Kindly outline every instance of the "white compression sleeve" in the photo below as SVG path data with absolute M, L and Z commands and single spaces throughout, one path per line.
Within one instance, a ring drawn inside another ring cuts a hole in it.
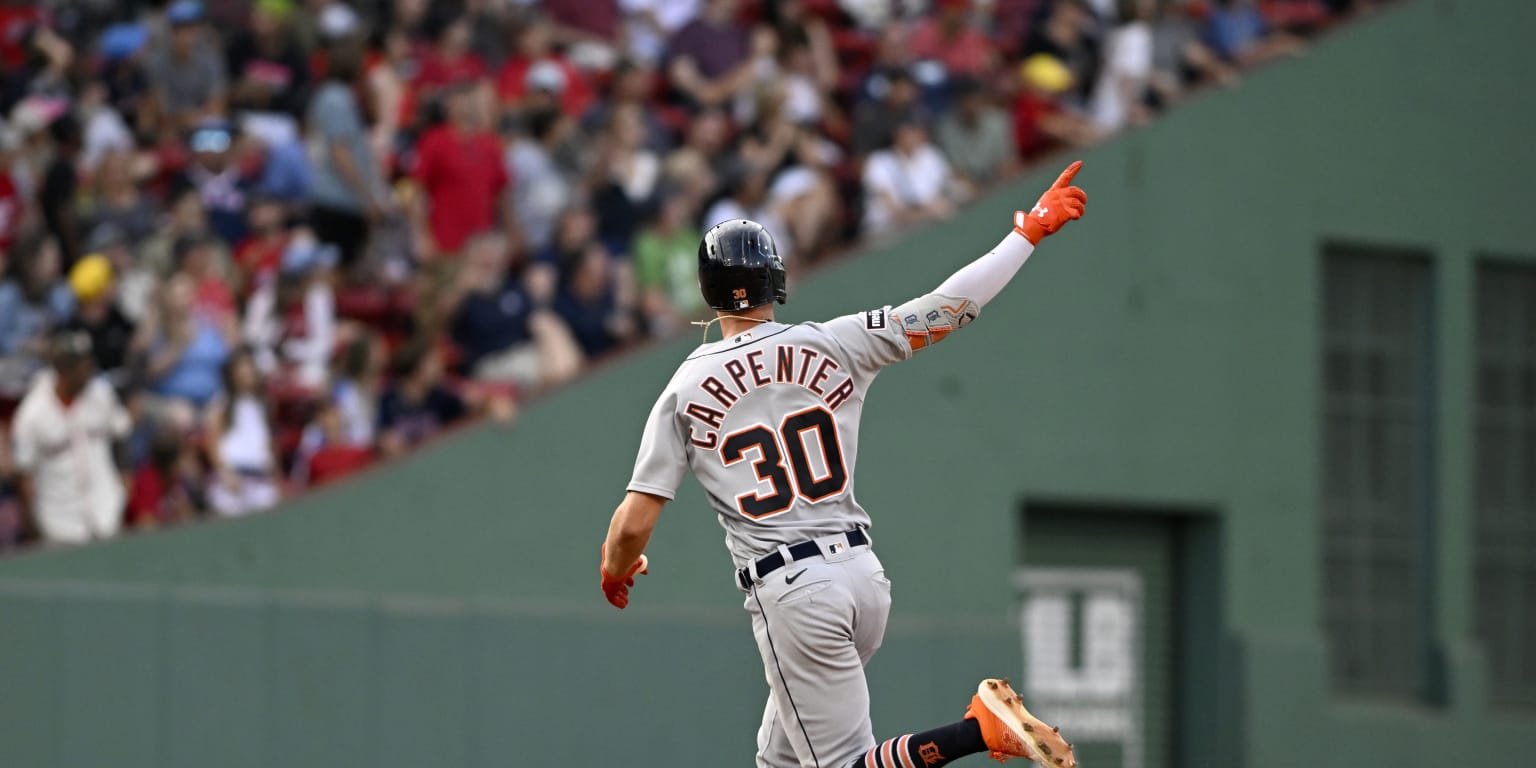
M 990 251 L 959 270 L 943 282 L 934 292 L 940 295 L 971 299 L 980 307 L 991 301 L 1014 276 L 1034 250 L 1036 246 L 1014 230 Z

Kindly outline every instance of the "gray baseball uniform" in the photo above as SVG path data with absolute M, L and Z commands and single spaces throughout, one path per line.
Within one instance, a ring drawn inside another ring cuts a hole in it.
M 844 532 L 870 527 L 870 515 L 855 501 L 854 482 L 861 411 L 868 387 L 881 368 L 904 359 L 977 316 L 975 302 L 931 294 L 895 309 L 870 310 L 821 323 L 783 324 L 770 321 L 730 338 L 700 346 L 682 364 L 651 411 L 629 489 L 672 499 L 686 469 L 693 469 L 723 525 L 735 566 L 751 568 L 762 557 L 778 551 L 790 562 L 788 546 L 814 539 L 820 556 L 800 559 L 761 578 L 752 569 L 745 607 L 751 618 L 771 691 L 758 737 L 757 765 L 763 768 L 844 766 L 874 745 L 864 667 L 882 641 L 890 604 L 890 584 L 870 546 L 850 542 Z

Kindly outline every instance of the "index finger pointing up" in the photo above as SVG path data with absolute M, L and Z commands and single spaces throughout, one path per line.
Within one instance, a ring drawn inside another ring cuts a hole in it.
M 1074 162 L 1064 170 L 1052 186 L 1051 189 L 1059 189 L 1064 188 L 1070 185 L 1073 179 L 1082 166 L 1082 161 L 1079 160 Z

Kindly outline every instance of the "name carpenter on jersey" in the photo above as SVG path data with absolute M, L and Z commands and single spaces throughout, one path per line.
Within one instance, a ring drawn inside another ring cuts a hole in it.
M 772 359 L 765 359 L 767 349 L 755 349 L 743 355 L 728 358 L 722 363 L 720 375 L 709 375 L 698 386 L 706 397 L 688 403 L 684 412 L 694 421 L 690 425 L 690 439 L 694 445 L 707 450 L 714 450 L 720 441 L 718 431 L 731 408 L 745 395 L 762 387 L 781 385 L 801 386 L 814 394 L 833 412 L 853 396 L 855 388 L 851 375 L 841 373 L 839 363 L 814 349 L 788 344 L 775 346 Z

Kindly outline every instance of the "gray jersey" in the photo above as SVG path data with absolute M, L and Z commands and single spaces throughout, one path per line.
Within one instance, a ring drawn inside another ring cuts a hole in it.
M 868 386 L 883 367 L 911 357 L 915 345 L 905 323 L 888 308 L 844 316 L 825 323 L 784 324 L 769 322 L 730 338 L 699 346 L 682 364 L 650 412 L 629 489 L 672 499 L 686 469 L 694 471 L 727 533 L 727 544 L 738 567 L 775 550 L 779 546 L 870 524 L 869 514 L 856 502 L 854 481 L 861 413 Z

